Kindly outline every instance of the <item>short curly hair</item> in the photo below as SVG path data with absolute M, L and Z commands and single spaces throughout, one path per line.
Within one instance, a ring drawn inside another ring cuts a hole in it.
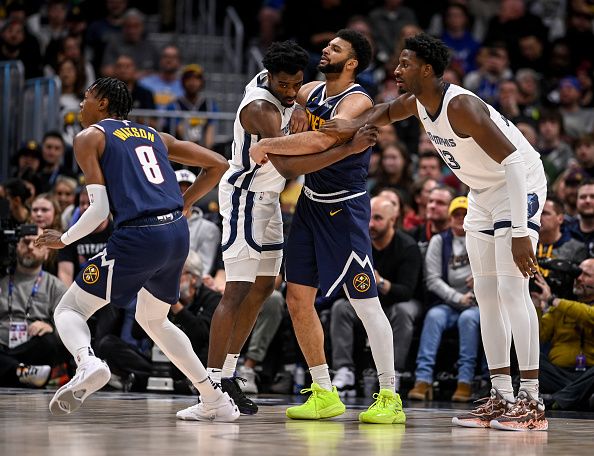
M 437 77 L 442 77 L 444 72 L 448 65 L 450 60 L 450 50 L 442 41 L 425 33 L 420 33 L 405 40 L 404 49 L 405 49 L 415 52 L 416 56 L 432 66 L 434 72 Z
M 263 66 L 272 74 L 276 74 L 282 72 L 293 75 L 305 69 L 309 61 L 309 54 L 294 41 L 288 40 L 287 41 L 275 42 L 270 45 L 265 54 L 262 61 Z
M 337 32 L 336 37 L 340 38 L 350 43 L 353 50 L 354 55 L 353 57 L 359 62 L 355 72 L 357 75 L 368 68 L 372 58 L 372 48 L 368 39 L 360 32 L 350 29 L 342 29 Z

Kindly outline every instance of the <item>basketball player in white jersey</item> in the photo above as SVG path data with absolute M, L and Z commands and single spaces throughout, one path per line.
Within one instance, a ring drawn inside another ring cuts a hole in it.
M 425 34 L 420 34 L 406 40 L 395 74 L 397 84 L 406 92 L 391 102 L 378 105 L 353 121 L 330 121 L 323 130 L 332 135 L 347 138 L 362 124 L 384 125 L 413 116 L 419 119 L 442 158 L 459 179 L 470 187 L 468 212 L 464 225 L 467 235 L 467 247 L 474 279 L 474 291 L 479 305 L 482 337 L 491 375 L 492 388 L 490 398 L 471 412 L 453 419 L 454 424 L 469 427 L 489 427 L 506 430 L 546 430 L 548 426 L 538 388 L 539 346 L 539 323 L 528 290 L 528 278 L 536 272 L 535 247 L 537 243 L 541 212 L 546 198 L 546 179 L 540 157 L 514 125 L 477 96 L 459 86 L 445 83 L 442 77 L 449 60 L 449 50 L 441 41 Z M 513 335 L 521 376 L 519 392 L 514 396 L 510 373 L 510 352 Z
M 285 185 L 285 180 L 270 162 L 260 166 L 250 159 L 249 148 L 261 139 L 283 136 L 305 127 L 292 124 L 291 117 L 295 107 L 295 100 L 303 82 L 303 71 L 309 60 L 308 53 L 292 41 L 272 43 L 263 60 L 264 69 L 247 86 L 234 123 L 234 140 L 230 167 L 223 177 L 219 186 L 220 213 L 223 219 L 222 246 L 226 277 L 226 285 L 223 297 L 214 314 L 211 324 L 207 370 L 212 381 L 236 400 L 239 410 L 244 414 L 255 414 L 259 408 L 241 390 L 234 374 L 240 351 L 252 329 L 263 302 L 273 292 L 275 279 L 279 273 L 282 259 L 283 235 L 279 196 Z M 313 171 L 364 149 L 375 142 L 378 129 L 366 128 L 351 142 L 311 158 L 296 157 L 283 163 L 298 175 Z M 192 421 L 194 406 L 177 413 L 179 418 Z

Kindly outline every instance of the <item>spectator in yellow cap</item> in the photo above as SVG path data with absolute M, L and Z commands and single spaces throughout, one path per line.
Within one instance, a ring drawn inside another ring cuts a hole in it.
M 204 116 L 204 113 L 213 112 L 217 112 L 218 108 L 214 100 L 204 95 L 203 90 L 205 85 L 203 70 L 201 66 L 197 64 L 189 64 L 182 69 L 181 80 L 184 94 L 168 106 L 166 110 L 175 111 L 191 111 L 197 114 L 195 117 L 188 117 L 180 119 L 171 119 L 169 130 L 172 134 L 181 139 L 194 142 L 208 148 L 212 148 L 215 142 L 215 131 L 216 121 Z

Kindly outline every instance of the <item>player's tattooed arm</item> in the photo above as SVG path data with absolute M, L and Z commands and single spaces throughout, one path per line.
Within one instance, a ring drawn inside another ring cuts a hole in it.
M 318 153 L 343 142 L 340 138 L 329 133 L 318 131 L 309 131 L 301 133 L 272 139 L 262 140 L 250 148 L 250 154 L 253 160 L 257 163 L 263 163 L 267 160 L 266 154 L 273 154 L 286 156 L 307 155 Z M 343 118 L 353 118 L 359 115 L 371 107 L 371 102 L 367 96 L 357 93 L 348 96 L 348 101 L 344 101 L 339 104 L 337 109 L 336 116 Z
M 361 128 L 351 141 L 344 144 L 316 154 L 297 156 L 284 156 L 273 154 L 268 155 L 270 160 L 280 174 L 287 179 L 293 179 L 300 175 L 317 171 L 341 160 L 352 154 L 360 152 L 375 144 L 377 140 L 378 132 L 377 127 L 371 126 L 366 126 Z
M 192 142 L 186 141 L 181 141 L 166 133 L 159 133 L 168 150 L 169 158 L 173 161 L 187 165 L 200 167 L 202 169 L 199 175 L 193 184 L 188 188 L 184 194 L 184 214 L 189 213 L 193 204 L 216 186 L 229 166 L 226 160 L 219 154 Z

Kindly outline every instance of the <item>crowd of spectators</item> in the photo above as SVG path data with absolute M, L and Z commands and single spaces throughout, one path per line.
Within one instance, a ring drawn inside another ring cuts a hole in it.
M 400 95 L 392 74 L 405 38 L 423 29 L 440 38 L 452 48 L 452 61 L 443 78 L 472 90 L 514 122 L 543 158 L 549 186 L 537 255 L 542 265 L 531 289 L 541 320 L 543 388 L 556 408 L 582 408 L 594 391 L 594 337 L 592 329 L 594 233 L 594 6 L 585 0 L 552 1 L 496 0 L 460 0 L 416 2 L 397 0 L 250 0 L 235 4 L 246 23 L 247 42 L 264 48 L 275 40 L 293 38 L 311 53 L 305 81 L 315 79 L 321 50 L 337 30 L 347 26 L 365 33 L 374 46 L 374 60 L 358 80 L 379 103 Z M 403 380 L 411 377 L 409 399 L 430 400 L 444 371 L 457 381 L 446 397 L 465 402 L 476 396 L 485 370 L 477 311 L 462 229 L 466 189 L 445 166 L 416 119 L 410 119 L 382 128 L 371 158 L 368 189 L 373 198 L 370 227 L 380 300 L 394 328 L 395 368 Z M 28 2 L 0 1 L 0 60 L 21 59 L 27 78 L 55 74 L 62 80 L 61 108 L 64 130 L 47 132 L 39 144 L 31 139 L 12 153 L 10 177 L 0 188 L 3 223 L 66 230 L 88 207 L 88 197 L 72 154 L 72 139 L 80 129 L 77 112 L 85 87 L 98 75 L 116 76 L 128 84 L 136 107 L 197 113 L 218 111 L 215 103 L 203 95 L 204 71 L 198 62 L 184 62 L 181 50 L 171 43 L 158 50 L 146 40 L 146 10 L 139 1 L 106 0 L 102 14 L 91 15 L 101 2 L 54 0 Z M 0 372 L 1 385 L 42 385 L 55 374 L 50 369 L 68 360 L 53 332 L 51 313 L 62 293 L 88 259 L 102 250 L 112 229 L 108 219 L 94 233 L 58 253 L 33 251 L 30 234 L 13 243 L 14 270 L 0 281 L 0 354 L 7 369 Z M 197 353 L 204 356 L 213 308 L 225 286 L 216 191 L 197 204 L 189 218 L 192 243 L 182 282 L 180 302 L 172 307 L 171 319 L 189 333 Z M 262 313 L 240 367 L 249 391 L 292 391 L 289 380 L 302 362 L 287 317 L 281 277 L 276 291 Z M 331 300 L 319 299 L 318 306 L 327 335 L 327 349 L 341 394 L 349 396 L 361 391 L 362 371 L 371 365 L 358 321 L 344 296 Z M 125 386 L 143 390 L 151 373 L 149 341 L 134 328 L 131 310 L 110 309 L 95 323 L 95 344 Z M 215 122 L 197 117 L 140 120 L 184 139 L 215 148 Z M 289 181 L 281 199 L 286 233 L 301 185 L 300 180 Z M 197 170 L 179 169 L 176 176 L 182 190 L 194 181 Z M 47 338 L 47 352 L 29 349 Z M 444 354 L 444 342 L 458 347 Z M 0 252 L 10 252 L 5 239 Z M 273 381 L 276 372 L 285 387 Z

